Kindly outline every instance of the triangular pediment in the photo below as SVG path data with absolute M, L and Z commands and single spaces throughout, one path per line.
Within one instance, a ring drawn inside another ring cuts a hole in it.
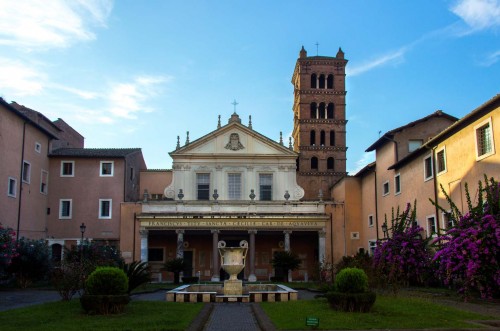
M 280 157 L 296 157 L 297 153 L 249 128 L 237 122 L 232 122 L 170 153 L 172 158 L 186 156 L 194 157 L 198 156 L 203 157 L 211 156 L 216 157 L 243 157 L 247 156 L 258 157 L 267 157 L 271 156 Z

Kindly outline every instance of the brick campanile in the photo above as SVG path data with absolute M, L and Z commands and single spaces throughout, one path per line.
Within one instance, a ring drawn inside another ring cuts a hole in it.
M 336 181 L 346 175 L 346 124 L 345 111 L 346 105 L 345 98 L 346 94 L 345 83 L 345 68 L 348 61 L 344 57 L 344 53 L 340 48 L 335 57 L 321 56 L 307 56 L 307 51 L 302 47 L 296 63 L 292 79 L 294 87 L 294 102 L 293 106 L 294 118 L 294 127 L 292 135 L 294 140 L 294 150 L 300 153 L 297 164 L 298 184 L 304 188 L 305 192 L 304 200 L 317 200 L 320 189 L 326 200 L 330 195 L 330 189 Z

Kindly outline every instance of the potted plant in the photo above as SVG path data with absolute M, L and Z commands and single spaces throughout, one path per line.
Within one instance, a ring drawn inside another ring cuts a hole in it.
M 280 279 L 280 277 L 286 281 L 288 281 L 288 274 L 289 270 L 296 270 L 300 266 L 301 262 L 297 255 L 289 251 L 278 251 L 274 253 L 273 258 L 271 262 L 276 271 L 276 275 L 275 279 Z
M 174 272 L 174 284 L 179 284 L 180 276 L 180 272 L 184 271 L 185 265 L 184 260 L 181 258 L 176 258 L 170 260 L 165 263 L 165 269 L 170 272 Z

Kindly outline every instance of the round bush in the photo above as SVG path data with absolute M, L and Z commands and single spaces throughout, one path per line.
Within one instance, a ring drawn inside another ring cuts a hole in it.
M 99 267 L 90 274 L 85 284 L 86 286 L 86 294 L 95 295 L 117 295 L 126 294 L 128 289 L 128 279 L 124 271 L 118 268 L 114 267 Z
M 366 274 L 362 269 L 354 268 L 345 268 L 338 273 L 336 279 L 335 283 L 337 291 L 343 293 L 362 293 L 368 291 L 368 278 Z

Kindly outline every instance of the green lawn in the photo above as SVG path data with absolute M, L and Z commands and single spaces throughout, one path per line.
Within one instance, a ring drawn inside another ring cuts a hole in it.
M 463 311 L 433 303 L 425 299 L 384 296 L 378 296 L 371 313 L 343 313 L 332 310 L 325 299 L 307 300 L 273 303 L 265 302 L 260 304 L 278 329 L 311 329 L 305 326 L 305 320 L 307 316 L 319 317 L 320 322 L 319 329 L 384 329 L 425 328 L 474 328 L 479 326 L 465 322 L 468 320 L 495 319 L 494 317 L 485 316 Z
M 126 308 L 126 314 L 105 316 L 87 315 L 82 311 L 79 300 L 73 300 L 69 302 L 55 302 L 29 307 L 0 312 L 0 326 L 1 331 L 16 330 L 45 330 L 49 331 L 60 330 L 180 330 L 186 329 L 202 308 L 204 304 L 184 304 L 155 301 L 132 301 Z

